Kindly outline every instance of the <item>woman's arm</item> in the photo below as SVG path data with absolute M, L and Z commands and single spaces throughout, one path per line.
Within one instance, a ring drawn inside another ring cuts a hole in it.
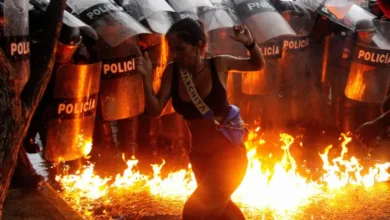
M 223 67 L 221 68 L 226 70 L 226 72 L 233 71 L 258 71 L 262 70 L 265 66 L 265 61 L 260 49 L 257 45 L 257 44 L 251 49 L 249 49 L 250 54 L 250 58 L 237 58 L 232 56 L 226 55 L 216 56 L 216 62 L 220 63 Z
M 171 62 L 168 64 L 164 71 L 160 88 L 157 94 L 155 94 L 153 89 L 152 74 L 152 65 L 146 51 L 143 56 L 141 54 L 138 58 L 137 69 L 142 75 L 143 82 L 144 86 L 144 90 L 146 106 L 148 112 L 150 116 L 155 117 L 160 116 L 163 110 L 171 97 L 171 90 L 173 66 Z
M 229 36 L 238 42 L 242 43 L 248 49 L 250 54 L 250 58 L 238 58 L 231 56 L 225 55 L 216 57 L 216 61 L 221 69 L 225 70 L 225 72 L 234 71 L 259 71 L 264 68 L 265 64 L 264 58 L 258 46 L 255 42 L 248 28 L 243 25 L 235 26 L 234 25 L 233 30 L 236 36 Z

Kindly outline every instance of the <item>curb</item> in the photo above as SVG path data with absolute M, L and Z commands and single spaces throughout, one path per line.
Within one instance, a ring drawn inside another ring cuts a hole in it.
M 50 204 L 54 206 L 63 217 L 67 220 L 84 220 L 84 217 L 76 211 L 55 191 L 47 182 L 43 182 L 41 186 L 40 186 L 38 190 L 47 200 Z

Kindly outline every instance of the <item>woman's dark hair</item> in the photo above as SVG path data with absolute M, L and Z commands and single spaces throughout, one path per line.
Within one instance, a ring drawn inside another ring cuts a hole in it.
M 167 34 L 174 33 L 175 33 L 185 42 L 192 45 L 196 46 L 200 40 L 203 44 L 202 46 L 203 48 L 206 46 L 207 40 L 207 35 L 206 35 L 203 23 L 200 21 L 189 18 L 185 18 L 178 21 L 173 24 L 168 31 Z

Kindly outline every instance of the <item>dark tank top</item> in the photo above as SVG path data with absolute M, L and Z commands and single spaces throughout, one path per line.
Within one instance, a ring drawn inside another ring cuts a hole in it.
M 229 110 L 229 103 L 228 103 L 226 90 L 222 84 L 220 80 L 214 63 L 214 59 L 206 59 L 210 63 L 212 78 L 212 87 L 210 92 L 207 96 L 203 98 L 204 103 L 214 112 L 214 116 L 226 116 Z M 181 78 L 178 67 L 173 62 L 173 74 L 171 92 L 172 100 L 172 104 L 176 112 L 184 117 L 184 119 L 189 120 L 200 119 L 204 117 L 195 106 L 192 101 L 187 102 L 181 99 L 178 88 L 179 86 L 179 78 Z

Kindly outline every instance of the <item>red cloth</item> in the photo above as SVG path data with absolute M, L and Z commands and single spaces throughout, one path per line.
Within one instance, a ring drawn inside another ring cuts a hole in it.
M 385 15 L 386 17 L 390 19 L 390 0 L 377 0 L 377 2 L 382 11 Z

